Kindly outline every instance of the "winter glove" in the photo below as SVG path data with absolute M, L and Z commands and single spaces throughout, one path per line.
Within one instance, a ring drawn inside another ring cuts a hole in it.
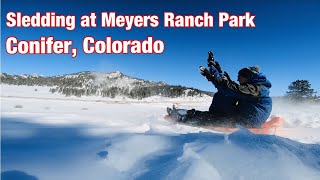
M 208 67 L 210 67 L 214 65 L 214 61 L 208 61 L 208 65 L 207 63 Z
M 204 68 L 206 67 L 200 66 L 199 69 L 202 75 L 208 79 L 208 81 L 211 77 L 212 76 L 208 69 Z
M 208 53 L 208 60 L 207 58 L 208 64 L 207 62 L 208 67 L 214 66 L 220 74 L 221 72 L 222 74 L 222 70 L 220 65 L 217 61 L 216 62 L 213 54 L 210 50 Z
M 210 61 L 214 62 L 214 56 L 212 52 L 210 50 L 208 53 L 208 64 Z
M 219 73 L 222 73 L 222 70 L 220 65 L 216 60 L 213 64 L 213 65 L 217 70 Z
M 208 59 L 207 60 L 208 64 L 207 62 L 208 67 L 210 67 L 214 65 L 214 56 L 212 52 L 210 50 L 208 53 Z

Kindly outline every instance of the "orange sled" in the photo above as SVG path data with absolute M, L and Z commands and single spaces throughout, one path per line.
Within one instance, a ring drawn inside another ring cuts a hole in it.
M 247 128 L 249 131 L 255 134 L 276 134 L 277 129 L 283 127 L 284 119 L 280 117 L 273 117 L 268 121 L 263 124 L 260 128 Z M 212 130 L 219 132 L 228 133 L 232 133 L 240 129 L 238 128 L 229 128 L 225 127 L 207 126 L 199 126 L 199 127 Z M 163 118 L 170 121 L 173 121 L 170 116 L 171 115 L 167 115 Z M 186 123 L 182 123 L 180 124 L 184 124 Z

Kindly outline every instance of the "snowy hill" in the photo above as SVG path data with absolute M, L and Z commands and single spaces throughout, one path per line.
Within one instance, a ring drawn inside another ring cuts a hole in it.
M 163 82 L 154 82 L 136 78 L 125 75 L 118 71 L 109 73 L 99 72 L 82 72 L 57 76 L 47 77 L 36 75 L 14 75 L 3 73 L 1 75 L 1 83 L 11 85 L 41 86 L 45 86 L 50 87 L 50 92 L 63 94 L 67 96 L 98 96 L 114 98 L 118 96 L 136 99 L 140 99 L 155 96 L 168 97 L 172 98 L 181 97 L 196 97 L 211 96 L 213 93 L 202 91 L 197 89 L 181 86 L 169 85 Z

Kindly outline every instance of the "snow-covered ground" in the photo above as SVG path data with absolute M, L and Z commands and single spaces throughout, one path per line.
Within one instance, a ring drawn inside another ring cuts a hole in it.
M 273 115 L 285 117 L 285 128 L 276 130 L 276 135 L 253 135 L 245 130 L 241 130 L 229 135 L 215 132 L 206 129 L 174 124 L 163 119 L 166 112 L 165 108 L 175 103 L 184 108 L 191 108 L 206 110 L 212 101 L 209 97 L 170 99 L 155 97 L 140 101 L 120 98 L 112 99 L 97 97 L 66 97 L 62 95 L 49 93 L 49 87 L 34 87 L 1 85 L 1 100 L 2 176 L 17 176 L 21 179 L 28 176 L 40 179 L 185 179 L 320 179 L 320 105 L 310 104 L 297 105 L 274 101 Z

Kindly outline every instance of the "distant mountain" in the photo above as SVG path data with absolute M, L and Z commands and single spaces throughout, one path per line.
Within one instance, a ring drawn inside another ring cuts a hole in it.
M 14 75 L 3 73 L 0 74 L 2 84 L 36 86 L 49 86 L 52 93 L 59 93 L 64 94 L 67 96 L 88 96 L 92 95 L 113 98 L 117 96 L 127 97 L 136 99 L 140 99 L 154 96 L 171 97 L 171 98 L 192 96 L 199 97 L 208 95 L 212 97 L 213 93 L 197 89 L 174 85 L 169 85 L 163 82 L 154 82 L 136 78 L 125 75 L 118 71 L 109 73 L 101 72 L 91 72 L 86 71 L 82 72 L 48 77 L 36 75 Z

